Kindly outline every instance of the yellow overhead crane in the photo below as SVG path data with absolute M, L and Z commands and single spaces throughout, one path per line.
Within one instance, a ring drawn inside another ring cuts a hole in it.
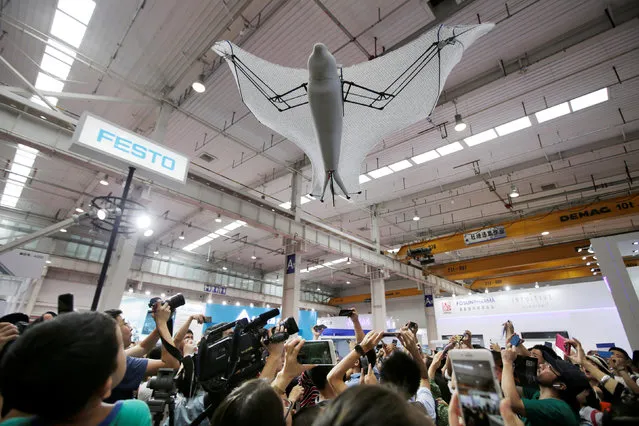
M 574 226 L 580 226 L 586 223 L 629 215 L 639 214 L 639 193 L 628 196 L 620 197 L 604 201 L 597 202 L 568 209 L 534 216 L 504 223 L 498 226 L 503 227 L 504 235 L 500 235 L 500 240 L 516 237 L 521 237 L 533 235 Z M 442 253 L 488 244 L 495 241 L 494 239 L 468 244 L 465 240 L 463 232 L 447 236 L 402 246 L 395 257 L 399 260 L 408 260 L 407 250 L 425 249 L 430 248 L 432 254 Z M 466 234 L 474 234 L 480 232 L 482 228 L 466 231 Z
M 582 257 L 588 253 L 577 252 L 579 248 L 588 247 L 590 244 L 589 240 L 581 240 L 568 243 L 547 246 L 526 250 L 444 264 L 430 266 L 427 270 L 428 273 L 436 275 L 452 280 L 462 280 L 490 276 L 494 276 L 507 273 L 564 267 L 574 265 L 585 265 Z

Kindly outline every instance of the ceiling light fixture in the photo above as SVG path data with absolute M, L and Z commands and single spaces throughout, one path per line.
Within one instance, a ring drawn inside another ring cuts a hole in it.
M 464 142 L 470 147 L 481 144 L 486 142 L 497 138 L 498 136 L 494 129 L 492 128 L 485 131 L 468 137 L 464 139 Z
M 218 212 L 216 219 L 215 217 L 215 222 L 217 223 L 221 223 L 222 221 L 221 215 Z
M 425 162 L 430 161 L 434 159 L 438 158 L 441 156 L 434 150 L 432 150 L 415 156 L 410 159 L 416 164 L 421 164 Z
M 588 257 L 584 256 L 583 255 L 582 260 L 586 260 L 587 258 Z
M 151 223 L 151 220 L 149 216 L 145 214 L 143 214 L 138 217 L 136 221 L 136 224 L 139 229 L 145 229 L 149 227 Z
M 548 231 L 545 231 L 541 232 L 542 237 L 543 236 L 546 236 L 550 234 L 550 232 Z
M 348 257 L 347 260 L 346 264 L 350 265 L 351 263 L 350 257 Z
M 455 124 L 454 129 L 458 132 L 460 132 L 466 129 L 467 125 L 466 124 L 462 119 L 462 118 L 461 114 L 455 114 Z
M 531 120 L 528 116 L 524 116 L 524 117 L 517 119 L 496 127 L 494 128 L 499 136 L 504 136 L 515 132 L 532 126 Z
M 129 293 L 133 293 L 133 291 L 134 291 L 132 287 L 129 287 L 128 291 Z
M 108 214 L 107 210 L 103 209 L 99 209 L 96 214 L 96 215 L 98 219 L 103 221 L 107 218 Z
M 542 123 L 568 114 L 571 112 L 568 102 L 566 102 L 561 104 L 551 107 L 535 113 L 535 117 L 538 123 Z
M 414 221 L 419 221 L 420 219 L 420 218 L 418 214 L 417 210 L 415 210 L 415 213 L 412 219 Z
M 61 227 L 60 232 L 65 233 L 67 232 L 67 229 L 63 228 L 62 229 Z
M 159 246 L 157 246 L 155 250 L 153 252 L 154 255 L 158 255 L 159 253 Z
M 240 302 L 238 301 L 236 301 L 235 306 L 240 306 Z
M 257 258 L 255 254 L 255 251 L 254 251 L 251 257 L 252 260 L 256 260 Z
M 586 266 L 590 266 L 591 264 L 591 262 L 587 262 L 586 265 Z
M 254 307 L 254 303 L 250 303 L 250 307 L 253 308 Z
M 200 73 L 197 80 L 193 82 L 191 86 L 194 91 L 198 93 L 202 93 L 206 91 L 206 87 L 204 83 L 204 75 Z
M 458 142 L 455 142 L 448 144 L 436 149 L 437 153 L 441 156 L 444 156 L 458 151 L 463 150 L 463 146 Z
M 516 198 L 520 196 L 520 194 L 516 185 L 512 184 L 511 187 L 510 193 L 508 194 L 510 198 Z
M 602 89 L 598 90 L 574 99 L 570 101 L 570 105 L 573 111 L 574 112 L 606 101 L 609 99 L 607 87 Z
M 505 290 L 508 291 L 512 290 L 511 289 L 510 286 L 505 286 Z
M 346 281 L 346 284 L 351 284 L 351 282 L 350 281 Z
M 165 293 L 161 293 L 160 296 L 162 299 L 166 298 L 166 294 Z
M 227 301 L 223 300 L 225 301 L 222 301 L 223 306 L 224 305 L 227 305 Z
M 319 292 L 321 291 L 321 288 L 319 287 L 315 290 Z
M 383 167 L 369 172 L 368 171 L 368 175 L 373 178 L 376 179 L 386 176 L 393 173 L 393 170 L 386 166 Z
M 185 239 L 184 232 L 185 231 L 181 231 L 181 233 L 178 237 L 179 240 L 183 240 Z
M 145 293 L 145 295 L 148 295 L 146 296 L 150 295 L 150 291 L 148 290 L 146 290 Z
M 537 281 L 535 284 L 535 288 L 539 288 L 539 284 Z
M 229 269 L 225 266 L 224 266 L 221 268 L 225 271 Z
M 84 213 L 84 209 L 83 208 L 84 204 L 82 203 L 81 205 L 75 208 L 75 211 L 78 213 Z
M 149 237 L 153 235 L 154 232 L 153 229 L 146 229 L 143 234 L 145 237 Z
M 108 177 L 109 179 L 108 175 L 105 175 L 99 182 L 100 184 L 104 186 L 108 186 L 109 184 Z
M 487 289 L 486 287 L 484 292 L 486 293 L 489 293 L 488 287 Z
M 207 303 L 211 304 L 213 301 L 211 297 L 207 298 Z
M 50 264 L 53 262 L 50 260 L 46 260 L 46 264 Z
M 413 166 L 408 160 L 404 160 L 397 162 L 388 166 L 392 171 L 396 172 L 409 168 Z

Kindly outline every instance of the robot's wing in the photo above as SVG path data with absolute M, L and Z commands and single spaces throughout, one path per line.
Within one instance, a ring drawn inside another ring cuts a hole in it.
M 320 190 L 326 173 L 316 135 L 310 110 L 307 106 L 308 100 L 306 89 L 308 81 L 308 71 L 304 69 L 289 68 L 271 63 L 247 52 L 230 42 L 223 41 L 214 44 L 213 50 L 227 61 L 237 84 L 242 101 L 260 122 L 289 140 L 305 152 L 311 162 L 313 170 L 313 194 Z
M 463 26 L 439 26 L 399 49 L 372 60 L 342 69 L 344 105 L 344 118 L 343 133 L 338 171 L 348 192 L 356 192 L 359 188 L 359 175 L 361 163 L 369 152 L 380 142 L 391 134 L 428 117 L 434 108 L 448 76 L 453 68 L 460 60 L 465 49 L 493 28 L 493 24 Z

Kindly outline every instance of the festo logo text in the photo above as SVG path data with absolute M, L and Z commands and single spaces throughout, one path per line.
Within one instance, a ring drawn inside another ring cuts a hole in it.
M 121 137 L 100 127 L 96 140 L 100 143 L 110 143 L 116 149 L 139 159 L 148 161 L 152 164 L 171 171 L 175 169 L 176 162 L 174 158 L 170 157 L 138 143 Z

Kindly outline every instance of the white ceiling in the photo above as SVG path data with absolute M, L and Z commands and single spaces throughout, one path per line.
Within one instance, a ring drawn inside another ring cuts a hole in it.
M 636 190 L 627 180 L 625 165 L 634 178 L 639 167 L 639 36 L 638 3 L 632 0 L 508 1 L 476 0 L 463 3 L 460 11 L 442 20 L 449 24 L 496 23 L 495 29 L 468 50 L 447 81 L 439 103 L 432 116 L 380 142 L 360 167 L 363 173 L 442 146 L 526 115 L 532 116 L 532 127 L 449 155 L 364 184 L 363 193 L 350 203 L 338 198 L 335 205 L 313 201 L 302 206 L 303 211 L 332 226 L 361 237 L 370 238 L 370 207 L 377 204 L 383 246 L 388 249 L 409 242 L 561 207 Z M 181 105 L 170 117 L 164 143 L 192 158 L 192 172 L 275 205 L 290 200 L 291 169 L 299 166 L 303 151 L 259 123 L 243 106 L 229 70 L 209 48 L 218 39 L 229 39 L 268 61 L 303 68 L 313 43 L 321 41 L 333 51 L 339 64 L 349 65 L 367 60 L 367 55 L 397 46 L 418 30 L 438 23 L 423 1 L 359 0 L 321 2 L 358 42 L 354 43 L 314 1 L 286 0 L 205 1 L 147 0 L 139 11 L 140 1 L 99 1 L 79 50 L 84 61 L 100 65 L 93 68 L 76 59 L 64 91 L 146 100 L 167 98 Z M 18 209 L 27 213 L 60 218 L 68 215 L 85 191 L 87 197 L 119 192 L 113 175 L 110 186 L 95 185 L 96 171 L 39 155 L 34 182 L 24 190 Z M 179 249 L 230 222 L 215 223 L 215 215 L 153 193 L 148 205 L 155 217 L 155 235 L 143 243 L 148 251 L 158 246 Z M 269 273 L 282 268 L 281 238 L 246 226 L 194 252 L 233 262 Z M 155 105 L 60 99 L 58 105 L 73 116 L 88 111 L 146 135 L 152 133 L 159 110 Z M 45 44 L 1 20 L 0 29 L 7 32 L 0 40 L 1 55 L 33 83 Z M 49 32 L 56 3 L 31 0 L 2 2 L 3 14 L 45 34 Z M 533 113 L 607 86 L 609 101 L 539 125 Z M 333 268 L 321 268 L 302 277 L 338 287 L 367 281 L 361 265 L 343 263 Z M 439 262 L 537 246 L 542 243 L 536 236 L 437 256 Z M 629 218 L 553 234 L 557 242 L 634 229 L 636 224 Z M 325 262 L 336 256 L 309 248 L 304 261 Z M 455 104 L 469 126 L 460 134 L 452 129 Z M 0 83 L 21 87 L 21 81 L 6 68 L 0 68 Z M 206 74 L 206 93 L 191 93 L 190 84 L 201 73 Z M 502 201 L 514 183 L 522 194 L 509 210 Z M 7 142 L 0 144 L 0 159 L 11 160 L 16 148 Z M 217 158 L 209 164 L 198 158 L 204 151 Z M 604 11 L 607 6 L 616 24 L 614 28 Z M 305 165 L 303 175 L 310 178 L 311 170 Z M 310 181 L 304 180 L 304 192 L 308 192 Z M 439 7 L 453 0 L 433 2 Z M 592 184 L 609 186 L 594 190 Z M 413 222 L 415 210 L 421 219 Z

